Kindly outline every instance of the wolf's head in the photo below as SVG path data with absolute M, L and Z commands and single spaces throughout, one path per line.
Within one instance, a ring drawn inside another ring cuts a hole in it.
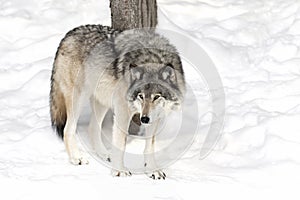
M 182 97 L 182 95 L 179 90 L 175 71 L 171 64 L 164 65 L 162 64 L 150 64 L 147 66 L 141 66 L 131 65 L 130 70 L 130 86 L 127 95 L 128 101 L 130 106 L 134 112 L 140 114 L 140 120 L 142 124 L 150 124 L 160 118 L 164 117 L 172 110 L 176 110 L 180 108 Z

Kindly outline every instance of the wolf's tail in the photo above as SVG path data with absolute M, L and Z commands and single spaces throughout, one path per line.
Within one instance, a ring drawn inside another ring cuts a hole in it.
M 57 133 L 59 137 L 63 139 L 64 137 L 64 128 L 66 123 L 67 117 L 66 108 L 65 99 L 63 94 L 53 79 L 52 77 L 51 83 L 50 98 L 50 107 L 51 123 L 53 128 Z

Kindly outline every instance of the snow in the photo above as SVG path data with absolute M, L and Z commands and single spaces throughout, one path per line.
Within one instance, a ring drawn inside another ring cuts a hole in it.
M 300 2 L 296 0 L 254 0 L 250 1 L 238 0 L 158 0 L 159 12 L 159 27 L 183 33 L 191 38 L 206 51 L 215 64 L 223 83 L 226 97 L 224 126 L 221 138 L 208 157 L 200 157 L 200 146 L 202 133 L 207 132 L 208 123 L 211 119 L 209 99 L 209 91 L 201 79 L 194 77 L 187 61 L 183 62 L 187 70 L 188 82 L 196 95 L 199 102 L 200 126 L 198 130 L 200 136 L 188 150 L 184 156 L 166 170 L 168 176 L 166 181 L 154 181 L 141 174 L 126 178 L 114 178 L 110 176 L 110 169 L 101 164 L 91 156 L 89 166 L 74 166 L 70 164 L 63 144 L 55 135 L 50 126 L 48 98 L 52 65 L 55 53 L 60 40 L 69 29 L 84 24 L 110 24 L 109 1 L 88 0 L 72 0 L 68 1 L 50 0 L 10 0 L 0 2 L 0 58 L 0 173 L 1 199 L 33 200 L 38 199 L 96 199 L 106 198 L 155 199 L 270 199 L 299 199 L 298 187 L 300 183 L 300 92 L 300 13 Z

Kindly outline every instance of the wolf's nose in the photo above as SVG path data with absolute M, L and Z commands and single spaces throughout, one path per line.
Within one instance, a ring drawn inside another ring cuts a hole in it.
M 141 122 L 145 124 L 149 123 L 150 119 L 150 118 L 146 116 L 142 116 L 144 117 L 141 117 Z

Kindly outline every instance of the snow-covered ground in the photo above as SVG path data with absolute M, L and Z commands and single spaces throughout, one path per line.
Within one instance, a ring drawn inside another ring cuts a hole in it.
M 0 183 L 1 199 L 9 200 L 62 199 L 112 199 L 119 198 L 142 199 L 254 199 L 299 199 L 300 171 L 300 35 L 300 1 L 293 0 L 158 0 L 159 9 L 159 27 L 183 32 L 191 37 L 204 48 L 215 63 L 223 83 L 226 97 L 226 113 L 223 133 L 222 137 L 210 155 L 203 160 L 195 143 L 184 157 L 166 170 L 168 177 L 166 181 L 154 181 L 141 174 L 127 178 L 114 178 L 110 176 L 110 170 L 91 158 L 88 166 L 74 166 L 69 164 L 63 143 L 57 138 L 50 127 L 48 97 L 52 64 L 58 43 L 67 31 L 79 25 L 97 23 L 110 25 L 109 0 L 71 0 L 67 1 L 55 0 L 0 0 L 0 6 Z

